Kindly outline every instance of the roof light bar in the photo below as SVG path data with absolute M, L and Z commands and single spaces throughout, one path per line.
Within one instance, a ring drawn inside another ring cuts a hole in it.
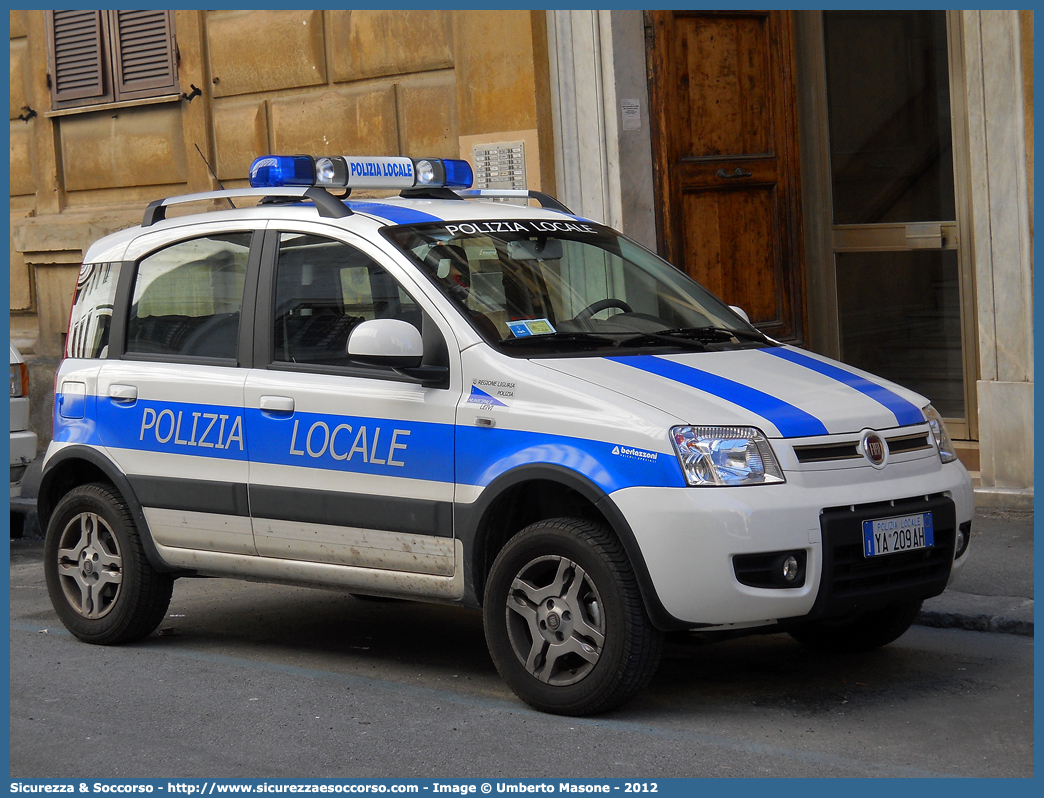
M 406 157 L 353 156 L 330 156 L 315 158 L 308 156 L 269 156 L 256 158 L 250 169 L 250 183 L 252 187 L 319 186 L 324 188 L 373 189 L 405 189 L 435 187 L 470 188 L 474 179 L 472 168 L 466 161 L 447 159 L 413 159 Z
M 252 187 L 310 186 L 315 184 L 315 171 L 313 159 L 309 156 L 266 156 L 256 159 L 252 164 L 250 170 L 250 182 Z

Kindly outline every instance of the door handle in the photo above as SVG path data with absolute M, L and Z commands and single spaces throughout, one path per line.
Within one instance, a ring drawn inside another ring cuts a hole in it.
M 260 397 L 259 407 L 264 412 L 289 413 L 293 413 L 295 409 L 295 403 L 293 397 L 288 397 L 267 395 Z
M 752 177 L 752 172 L 744 171 L 741 167 L 737 167 L 732 173 L 728 172 L 723 168 L 719 168 L 716 173 L 716 175 L 724 179 L 733 179 L 737 178 Z
M 136 386 L 121 384 L 112 384 L 109 388 L 109 397 L 115 401 L 120 402 L 125 402 L 130 403 L 136 401 L 138 393 Z

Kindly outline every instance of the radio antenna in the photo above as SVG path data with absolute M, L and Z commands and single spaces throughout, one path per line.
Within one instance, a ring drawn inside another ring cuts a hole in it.
M 197 144 L 193 143 L 195 148 L 206 165 L 211 174 L 223 192 L 225 190 L 223 185 Z M 226 199 L 232 209 L 236 209 L 236 207 L 230 198 L 226 197 Z

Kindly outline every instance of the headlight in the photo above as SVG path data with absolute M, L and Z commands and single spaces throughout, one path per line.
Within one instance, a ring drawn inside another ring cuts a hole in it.
M 939 452 L 940 458 L 943 463 L 948 463 L 957 459 L 954 448 L 943 419 L 933 406 L 929 405 L 922 409 L 930 428 Z
M 671 428 L 671 439 L 687 482 L 692 486 L 727 486 L 782 483 L 785 479 L 768 442 L 760 430 L 750 427 L 700 427 L 684 426 Z

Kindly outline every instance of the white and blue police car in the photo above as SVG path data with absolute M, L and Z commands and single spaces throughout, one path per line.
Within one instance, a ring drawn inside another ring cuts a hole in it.
M 252 164 L 251 188 L 169 198 L 149 204 L 141 225 L 107 237 L 90 247 L 79 274 L 63 362 L 57 375 L 53 441 L 47 452 L 38 506 L 46 537 L 46 580 L 55 611 L 74 635 L 90 643 L 113 644 L 145 637 L 161 623 L 178 577 L 222 576 L 341 589 L 350 593 L 457 603 L 482 609 L 490 652 L 501 674 L 521 699 L 543 710 L 576 715 L 604 711 L 632 697 L 652 677 L 668 630 L 699 630 L 709 635 L 784 630 L 806 645 L 857 652 L 885 645 L 907 631 L 924 599 L 939 594 L 966 559 L 974 503 L 971 485 L 937 412 L 917 393 L 815 354 L 779 344 L 674 267 L 612 229 L 580 217 L 540 193 L 471 191 L 472 171 L 464 161 L 383 157 L 270 156 Z M 166 218 L 170 205 L 252 197 L 256 206 Z M 394 199 L 347 200 L 354 188 L 402 190 Z

